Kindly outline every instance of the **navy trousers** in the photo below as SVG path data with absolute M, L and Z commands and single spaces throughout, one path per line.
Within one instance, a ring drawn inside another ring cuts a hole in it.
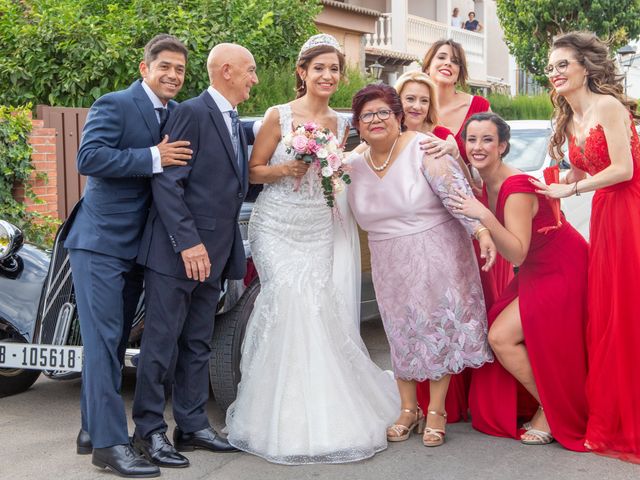
M 84 361 L 82 373 L 81 409 L 82 417 L 82 428 L 89 432 L 94 448 L 102 448 L 129 443 L 126 412 L 121 394 L 123 359 L 129 334 L 143 285 L 143 269 L 132 259 L 128 260 L 79 249 L 69 249 L 70 259 L 84 350 Z
M 210 345 L 221 285 L 220 281 L 203 283 L 164 275 L 147 268 L 145 272 L 145 301 L 146 309 L 145 324 L 137 370 L 137 378 L 133 409 L 133 419 L 136 425 L 136 434 L 144 438 L 155 432 L 167 432 L 167 425 L 164 420 L 165 398 L 165 385 L 173 378 L 172 398 L 174 418 L 181 430 L 188 433 L 200 430 L 210 426 L 205 407 L 209 397 L 209 360 L 211 349 Z

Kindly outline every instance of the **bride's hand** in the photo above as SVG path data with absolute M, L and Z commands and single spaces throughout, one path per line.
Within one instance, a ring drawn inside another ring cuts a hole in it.
M 294 160 L 282 164 L 283 170 L 283 176 L 290 176 L 296 178 L 300 178 L 305 175 L 310 165 L 310 164 L 305 162 L 301 160 Z

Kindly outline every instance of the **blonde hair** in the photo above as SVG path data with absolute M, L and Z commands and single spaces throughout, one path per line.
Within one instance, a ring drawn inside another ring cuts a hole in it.
M 423 72 L 417 71 L 411 71 L 403 74 L 396 80 L 394 87 L 400 97 L 403 90 L 408 83 L 413 82 L 425 85 L 428 89 L 430 98 L 429 107 L 424 123 L 434 126 L 438 124 L 438 109 L 435 84 L 431 78 Z
M 624 94 L 622 81 L 624 77 L 618 71 L 609 51 L 608 46 L 593 33 L 581 31 L 573 31 L 554 38 L 551 51 L 561 48 L 567 48 L 573 51 L 576 61 L 585 67 L 587 74 L 586 84 L 588 89 L 596 94 L 613 96 L 627 108 L 635 120 L 639 117 L 636 112 L 637 102 Z M 551 157 L 558 161 L 564 157 L 562 147 L 567 138 L 567 132 L 573 116 L 573 111 L 565 98 L 552 89 L 551 98 L 554 108 L 553 119 L 555 126 L 548 150 Z

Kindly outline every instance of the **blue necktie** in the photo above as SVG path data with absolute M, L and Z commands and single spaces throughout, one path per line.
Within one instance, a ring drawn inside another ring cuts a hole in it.
M 229 112 L 231 118 L 232 128 L 231 127 L 232 133 L 231 137 L 237 163 L 242 173 L 243 167 L 242 162 L 243 157 L 240 152 L 240 140 L 239 131 L 240 123 L 238 113 L 234 109 Z
M 162 131 L 168 119 L 169 115 L 169 110 L 166 108 L 159 107 L 154 109 L 159 113 L 160 129 L 161 134 L 163 132 Z
M 229 113 L 230 114 L 232 126 L 231 131 L 232 142 L 235 154 L 238 159 L 239 141 L 239 123 L 238 113 L 232 109 Z

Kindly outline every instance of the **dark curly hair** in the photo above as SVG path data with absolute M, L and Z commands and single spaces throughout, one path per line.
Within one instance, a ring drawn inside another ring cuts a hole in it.
M 387 104 L 401 124 L 401 127 L 404 131 L 404 118 L 403 109 L 400 96 L 394 88 L 383 83 L 374 83 L 364 87 L 355 94 L 352 101 L 352 122 L 359 134 L 359 118 L 366 103 L 375 100 L 381 100 Z

